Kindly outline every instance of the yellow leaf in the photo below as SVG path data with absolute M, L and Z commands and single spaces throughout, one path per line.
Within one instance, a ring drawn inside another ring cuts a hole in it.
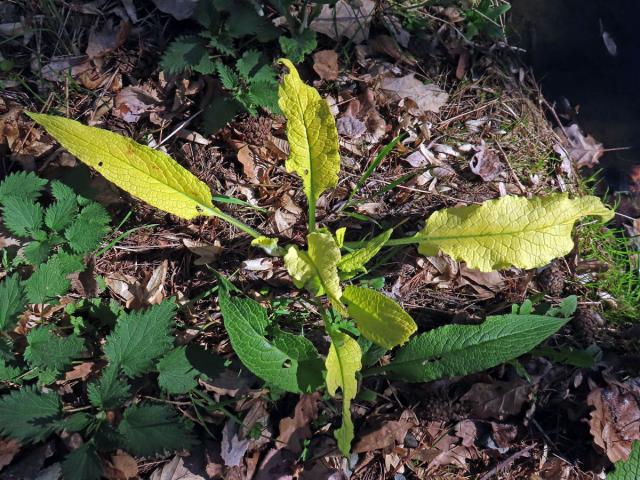
M 574 223 L 582 217 L 592 215 L 608 220 L 615 214 L 603 205 L 597 197 L 587 196 L 571 199 L 565 194 L 553 194 L 543 197 L 537 197 L 530 200 L 522 197 L 507 196 L 478 205 L 450 208 L 439 211 L 430 216 L 424 228 L 415 237 L 421 254 L 432 256 L 441 251 L 457 260 L 465 261 L 469 267 L 487 271 L 513 266 L 526 269 L 544 266 L 554 259 L 566 255 L 574 247 L 571 234 Z
M 357 272 L 362 270 L 367 271 L 364 267 L 366 263 L 374 257 L 383 247 L 390 237 L 394 229 L 390 229 L 375 237 L 366 243 L 364 247 L 354 251 L 344 256 L 338 264 L 339 271 L 340 270 L 347 273 Z
M 358 328 L 365 337 L 375 343 L 389 349 L 405 343 L 416 330 L 417 326 L 409 314 L 397 303 L 383 294 L 370 289 L 352 286 L 346 286 L 342 299 L 347 305 L 348 313 L 355 321 Z
M 333 306 L 341 314 L 346 315 L 346 309 L 340 301 L 342 294 L 337 268 L 337 264 L 341 257 L 340 251 L 331 233 L 318 231 L 311 233 L 307 236 L 308 248 L 307 252 L 301 250 L 294 246 L 290 246 L 284 258 L 285 265 L 295 284 L 299 288 L 306 288 L 317 296 L 325 294 L 329 297 Z
M 350 412 L 350 405 L 357 393 L 357 384 L 356 373 L 361 370 L 362 366 L 361 360 L 362 354 L 360 347 L 357 342 L 349 336 L 340 332 L 331 334 L 332 340 L 325 365 L 327 371 L 326 380 L 327 389 L 330 395 L 335 397 L 338 389 L 342 389 L 343 405 L 343 421 L 341 426 L 334 434 L 337 440 L 339 449 L 346 457 L 349 453 L 351 442 L 354 436 L 354 430 Z
M 302 178 L 305 192 L 309 201 L 310 217 L 310 225 L 315 225 L 315 206 L 321 194 L 327 189 L 336 186 L 340 167 L 338 136 L 335 121 L 327 103 L 320 96 L 317 90 L 303 83 L 296 69 L 288 59 L 280 59 L 280 63 L 284 64 L 289 70 L 279 88 L 279 105 L 287 120 L 287 134 L 290 147 L 290 155 L 286 162 L 287 171 L 296 173 Z
M 251 245 L 256 247 L 261 248 L 269 255 L 276 256 L 281 256 L 283 252 L 281 248 L 278 245 L 278 238 L 269 237 L 265 236 L 260 236 L 251 240 Z
M 86 126 L 76 121 L 57 116 L 32 113 L 27 114 L 39 124 L 65 148 L 80 160 L 96 170 L 107 179 L 134 196 L 155 207 L 185 219 L 191 219 L 200 215 L 211 215 L 218 210 L 213 206 L 210 188 L 165 153 L 140 144 L 130 138 L 102 129 Z

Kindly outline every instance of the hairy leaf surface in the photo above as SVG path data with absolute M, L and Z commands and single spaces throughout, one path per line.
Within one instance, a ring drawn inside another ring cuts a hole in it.
M 327 189 L 337 185 L 340 162 L 337 130 L 334 118 L 326 101 L 322 99 L 317 90 L 303 83 L 295 67 L 289 60 L 283 59 L 279 61 L 289 69 L 279 88 L 279 105 L 287 120 L 287 134 L 290 146 L 290 155 L 286 162 L 287 171 L 296 173 L 302 178 L 309 205 L 314 207 L 321 194 Z
M 385 295 L 367 288 L 347 286 L 342 298 L 347 305 L 348 313 L 355 321 L 358 328 L 365 337 L 375 343 L 389 349 L 405 343 L 417 328 L 416 324 L 409 314 L 397 303 Z
M 362 369 L 362 352 L 357 341 L 347 335 L 337 331 L 332 336 L 332 340 L 325 365 L 327 370 L 326 383 L 329 394 L 335 397 L 338 389 L 342 390 L 343 404 L 343 418 L 341 427 L 334 432 L 340 451 L 345 455 L 349 455 L 351 442 L 354 436 L 354 429 L 350 411 L 350 405 L 357 393 L 357 382 L 356 373 Z
M 509 314 L 498 316 L 490 316 L 480 325 L 460 325 L 454 324 L 440 327 L 413 338 L 399 350 L 391 363 L 381 368 L 396 376 L 411 382 L 426 382 L 445 377 L 463 375 L 484 370 L 515 358 L 527 352 L 561 328 L 570 319 L 536 315 L 520 315 Z
M 604 206 L 597 197 L 587 196 L 571 199 L 565 194 L 553 194 L 543 197 L 537 197 L 530 200 L 522 197 L 507 196 L 478 205 L 448 208 L 431 214 L 423 230 L 414 238 L 419 242 L 419 253 L 431 256 L 441 251 L 457 260 L 465 261 L 469 267 L 487 271 L 514 266 L 527 269 L 546 265 L 555 258 L 565 256 L 573 247 L 571 233 L 574 223 L 582 217 L 590 215 L 600 216 L 605 220 L 612 218 L 613 212 Z
M 56 116 L 32 113 L 27 113 L 31 118 L 41 125 L 65 148 L 80 160 L 95 169 L 107 179 L 134 196 L 157 208 L 186 219 L 190 219 L 207 213 L 214 209 L 209 188 L 201 181 L 165 153 L 140 144 L 131 139 L 107 130 L 86 126 L 76 121 Z
M 0 433 L 25 443 L 40 442 L 56 430 L 56 426 L 61 417 L 62 405 L 56 392 L 52 391 L 42 393 L 32 386 L 28 386 L 0 397 Z

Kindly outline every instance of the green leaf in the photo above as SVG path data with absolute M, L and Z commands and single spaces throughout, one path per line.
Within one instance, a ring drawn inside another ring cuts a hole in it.
M 183 394 L 188 392 L 195 388 L 198 384 L 196 378 L 198 371 L 194 369 L 188 360 L 186 354 L 186 347 L 180 347 L 170 351 L 161 358 L 157 365 L 159 373 L 158 380 L 159 386 L 169 394 Z
M 267 382 L 283 390 L 294 393 L 299 393 L 302 389 L 298 381 L 299 367 L 298 360 L 268 341 L 265 336 L 267 327 L 269 323 L 266 310 L 253 300 L 248 299 L 231 298 L 225 293 L 220 295 L 220 305 L 225 327 L 234 350 L 244 365 L 253 373 Z
M 177 412 L 166 405 L 157 405 L 140 404 L 131 406 L 124 411 L 123 418 L 118 427 L 118 432 L 123 436 L 127 450 L 134 455 L 147 457 L 189 448 L 197 444 L 188 424 L 177 417 Z
M 368 261 L 375 257 L 378 252 L 383 248 L 393 232 L 393 229 L 389 229 L 370 240 L 363 248 L 351 252 L 343 257 L 338 264 L 338 269 L 346 273 L 354 273 L 360 271 L 367 271 L 364 267 Z
M 216 68 L 221 82 L 224 88 L 228 90 L 234 90 L 240 85 L 240 81 L 237 75 L 227 66 L 221 61 L 216 61 Z
M 297 379 L 298 385 L 303 392 L 312 392 L 318 389 L 323 383 L 323 363 L 313 343 L 304 337 L 279 330 L 274 333 L 273 345 L 298 362 L 297 371 Z
M 482 325 L 448 325 L 437 328 L 414 338 L 398 351 L 393 361 L 380 369 L 411 382 L 426 382 L 446 377 L 463 375 L 484 370 L 513 359 L 528 352 L 567 323 L 569 319 L 560 319 L 548 316 L 507 314 L 499 316 L 489 316 Z
M 60 422 L 60 429 L 66 430 L 72 432 L 81 432 L 95 421 L 95 416 L 82 412 L 77 412 L 64 419 Z
M 46 241 L 33 241 L 24 247 L 23 251 L 23 255 L 26 260 L 32 265 L 37 265 L 41 263 L 45 262 L 51 250 L 52 246 L 51 242 L 44 240 Z
M 255 238 L 251 241 L 251 245 L 262 249 L 269 255 L 276 256 L 280 256 L 282 253 L 282 249 L 278 245 L 278 238 L 274 238 L 265 236 L 259 236 L 261 237 Z
M 332 340 L 326 362 L 327 375 L 326 380 L 327 389 L 330 395 L 335 397 L 338 389 L 342 390 L 343 412 L 343 419 L 341 427 L 334 433 L 339 448 L 345 457 L 349 455 L 351 442 L 354 436 L 354 429 L 350 412 L 350 405 L 357 393 L 357 382 L 356 373 L 362 369 L 362 353 L 358 342 L 342 332 L 337 332 L 331 335 Z
M 57 232 L 61 231 L 72 223 L 78 212 L 77 196 L 73 190 L 61 182 L 55 181 L 51 183 L 52 192 L 57 201 L 48 208 L 45 213 L 45 223 L 48 228 Z
M 34 201 L 39 197 L 42 190 L 47 183 L 47 180 L 39 178 L 34 172 L 18 172 L 8 175 L 0 184 L 0 204 L 4 204 L 7 199 L 12 198 L 20 198 L 29 201 Z
M 0 433 L 25 443 L 34 443 L 45 439 L 56 430 L 56 425 L 61 420 L 62 405 L 56 392 L 52 391 L 41 393 L 32 386 L 27 386 L 0 397 Z
M 436 212 L 430 216 L 423 230 L 414 237 L 419 244 L 419 253 L 430 256 L 437 255 L 440 250 L 455 259 L 466 262 L 469 267 L 487 271 L 513 266 L 526 269 L 544 266 L 555 258 L 564 256 L 574 247 L 571 235 L 574 222 L 585 216 L 593 215 L 608 220 L 615 214 L 603 205 L 599 198 L 591 196 L 570 199 L 567 194 L 553 194 L 529 199 L 523 197 L 507 196 L 478 205 L 448 208 Z
M 347 305 L 348 313 L 354 320 L 361 333 L 368 339 L 375 343 L 388 349 L 404 344 L 417 329 L 417 326 L 409 314 L 398 304 L 385 295 L 370 289 L 352 286 L 346 286 L 342 299 Z
M 247 95 L 252 104 L 265 108 L 274 114 L 280 114 L 281 112 L 278 103 L 278 98 L 277 91 L 275 87 L 275 83 L 269 82 L 257 82 L 255 81 L 250 84 L 249 90 Z
M 316 296 L 326 294 L 330 299 L 334 308 L 342 315 L 346 315 L 346 309 L 340 300 L 342 293 L 337 269 L 337 265 L 341 257 L 340 250 L 337 245 L 334 238 L 330 233 L 318 231 L 307 235 L 308 247 L 307 253 L 294 246 L 290 246 L 284 258 L 285 266 L 295 285 L 299 288 L 306 288 Z
M 288 59 L 279 59 L 280 63 L 284 64 L 289 70 L 279 88 L 279 105 L 287 120 L 287 132 L 290 148 L 290 155 L 286 162 L 287 171 L 296 173 L 302 178 L 305 193 L 309 203 L 309 221 L 312 231 L 315 227 L 315 206 L 321 194 L 327 189 L 337 186 L 340 163 L 338 137 L 335 120 L 326 101 L 323 100 L 317 90 L 304 84 L 293 64 Z
M 211 60 L 206 47 L 206 42 L 203 38 L 196 36 L 180 37 L 171 43 L 163 55 L 160 64 L 161 68 L 169 73 L 180 73 L 186 70 L 193 70 L 205 74 L 210 74 L 214 72 L 215 68 L 215 64 Z
M 40 125 L 74 156 L 100 173 L 107 179 L 126 191 L 153 206 L 182 218 L 189 219 L 205 214 L 213 214 L 216 210 L 213 206 L 209 187 L 193 175 L 165 153 L 137 143 L 133 139 L 102 129 L 85 126 L 76 121 L 61 117 L 31 113 L 27 114 Z
M 14 274 L 0 282 L 0 331 L 12 331 L 16 324 L 18 315 L 24 310 L 26 301 L 22 287 L 20 283 L 18 275 Z
M 106 411 L 115 409 L 123 405 L 126 400 L 130 397 L 130 390 L 128 384 L 123 379 L 119 378 L 119 372 L 117 366 L 113 365 L 108 365 L 102 372 L 101 376 L 98 380 L 88 384 L 87 389 L 87 395 L 91 404 L 95 407 Z
M 77 253 L 88 253 L 97 248 L 104 237 L 109 231 L 109 224 L 111 220 L 106 210 L 99 203 L 89 203 L 80 213 L 70 227 L 65 230 L 65 236 L 69 242 L 69 246 Z
M 289 58 L 295 64 L 303 62 L 306 55 L 309 54 L 315 50 L 317 46 L 316 32 L 310 29 L 306 29 L 299 35 L 297 35 L 292 38 L 284 36 L 279 36 L 279 43 L 284 56 Z
M 72 360 L 78 358 L 85 348 L 83 339 L 75 335 L 64 337 L 56 336 L 53 332 L 53 326 L 49 325 L 33 328 L 27 335 L 27 346 L 24 353 L 25 360 L 34 368 L 49 369 L 61 372 L 71 365 Z
M 82 271 L 84 268 L 81 257 L 73 256 L 63 253 L 59 253 L 50 258 L 46 264 L 42 264 L 24 283 L 27 298 L 29 303 L 40 304 L 52 303 L 57 301 L 57 297 L 61 296 L 67 293 L 70 287 L 70 282 L 66 277 L 72 273 Z
M 4 358 L 0 358 L 0 382 L 10 382 L 19 383 L 18 378 L 22 373 L 21 369 L 17 367 L 8 364 Z
M 4 200 L 4 207 L 2 208 L 3 216 L 3 222 L 7 229 L 14 234 L 20 237 L 30 237 L 42 227 L 43 213 L 42 207 L 38 204 L 29 199 L 16 197 L 9 197 Z
M 214 133 L 226 125 L 230 121 L 243 109 L 242 105 L 236 100 L 225 95 L 220 95 L 213 99 L 205 108 L 203 114 L 203 125 L 204 133 L 208 135 Z
M 246 81 L 250 80 L 251 76 L 251 72 L 257 67 L 260 60 L 261 55 L 259 51 L 255 50 L 248 50 L 243 53 L 242 57 L 237 60 L 236 65 L 236 69 L 239 75 Z
M 128 313 L 120 317 L 114 331 L 107 337 L 104 349 L 105 355 L 111 363 L 118 365 L 131 378 L 153 370 L 155 362 L 172 347 L 173 339 L 170 333 L 173 326 L 176 306 L 168 300 L 158 305 L 155 305 L 143 311 L 136 311 Z
M 615 470 L 607 475 L 607 480 L 637 480 L 640 476 L 640 441 L 633 441 L 631 452 L 628 459 L 626 461 L 622 461 L 615 462 Z
M 190 365 L 202 374 L 213 380 L 225 371 L 225 366 L 226 360 L 222 357 L 216 354 L 206 350 L 200 346 L 191 344 L 186 347 L 185 355 Z
M 89 443 L 85 443 L 67 455 L 62 463 L 63 480 L 100 480 L 102 477 L 102 468 L 100 459 L 93 445 Z

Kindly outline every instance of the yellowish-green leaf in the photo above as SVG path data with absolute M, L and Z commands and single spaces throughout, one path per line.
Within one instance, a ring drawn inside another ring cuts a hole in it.
M 338 265 L 339 270 L 348 273 L 363 271 L 367 271 L 364 267 L 368 261 L 372 259 L 383 247 L 389 239 L 394 229 L 390 229 L 386 231 L 370 240 L 363 248 L 351 252 L 342 258 Z
M 287 134 L 290 147 L 290 155 L 286 162 L 287 171 L 296 173 L 302 178 L 305 192 L 309 201 L 310 221 L 312 225 L 316 202 L 326 189 L 336 186 L 340 167 L 338 136 L 335 121 L 326 101 L 322 99 L 317 90 L 303 83 L 294 65 L 288 59 L 280 59 L 280 63 L 284 64 L 289 70 L 279 88 L 279 105 L 287 120 Z
M 513 266 L 526 269 L 544 266 L 554 259 L 566 255 L 573 247 L 571 233 L 575 222 L 582 217 L 593 215 L 608 220 L 615 214 L 596 197 L 588 196 L 571 199 L 565 194 L 554 194 L 543 197 L 537 197 L 530 200 L 522 197 L 507 196 L 478 205 L 449 208 L 433 213 L 422 230 L 414 238 L 419 244 L 419 253 L 430 256 L 442 251 L 457 260 L 465 261 L 469 267 L 487 271 Z
M 344 240 L 346 232 L 346 227 L 341 227 L 336 230 L 335 234 L 336 242 L 339 248 L 343 248 L 344 244 Z
M 278 245 L 278 239 L 276 238 L 264 236 L 259 236 L 258 238 L 254 238 L 251 242 L 251 245 L 257 247 L 262 248 L 268 255 L 277 256 L 281 256 L 283 252 L 281 248 Z
M 57 116 L 32 113 L 27 114 L 39 124 L 65 148 L 80 160 L 96 170 L 107 179 L 134 196 L 155 207 L 185 219 L 191 219 L 200 215 L 211 215 L 213 211 L 217 211 L 213 205 L 210 188 L 165 153 L 140 144 L 131 139 L 107 130 L 86 126 L 76 121 Z
M 417 326 L 409 314 L 397 303 L 385 295 L 371 289 L 352 286 L 346 286 L 342 299 L 347 305 L 348 313 L 354 320 L 361 333 L 368 339 L 375 343 L 388 349 L 405 343 L 416 330 Z
M 362 369 L 362 353 L 360 347 L 356 341 L 347 335 L 337 331 L 332 336 L 332 341 L 325 365 L 327 370 L 326 381 L 327 389 L 330 395 L 335 397 L 338 389 L 342 389 L 343 405 L 343 419 L 341 427 L 334 434 L 337 440 L 339 449 L 346 457 L 349 453 L 351 442 L 354 436 L 354 429 L 350 412 L 350 405 L 357 393 L 357 384 L 356 373 Z
M 326 294 L 332 302 L 333 307 L 342 314 L 346 314 L 346 309 L 340 301 L 342 294 L 337 268 L 337 264 L 341 257 L 340 251 L 331 233 L 324 231 L 311 232 L 307 237 L 308 247 L 307 253 L 294 246 L 290 246 L 284 258 L 285 265 L 295 284 L 299 288 L 306 288 L 316 296 Z

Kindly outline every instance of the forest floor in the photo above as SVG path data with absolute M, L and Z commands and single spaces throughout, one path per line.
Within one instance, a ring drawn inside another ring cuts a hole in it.
M 182 220 L 136 201 L 79 163 L 23 113 L 29 111 L 58 114 L 122 134 L 165 151 L 220 195 L 243 200 L 234 204 L 223 199 L 222 208 L 264 234 L 303 246 L 306 230 L 306 201 L 300 180 L 284 169 L 288 151 L 284 118 L 259 109 L 257 117 L 243 112 L 212 135 L 201 124 L 205 102 L 218 95 L 221 85 L 195 72 L 167 74 L 159 64 L 169 41 L 196 27 L 195 22 L 177 20 L 148 2 L 90 2 L 85 4 L 50 2 L 0 2 L 0 86 L 0 177 L 22 169 L 63 182 L 106 207 L 114 222 L 103 254 L 88 261 L 93 288 L 77 280 L 61 305 L 95 297 L 114 300 L 128 309 L 140 309 L 175 296 L 180 305 L 178 345 L 196 344 L 227 359 L 226 371 L 217 378 L 199 379 L 199 390 L 243 419 L 242 430 L 229 439 L 228 415 L 208 411 L 204 420 L 183 396 L 167 396 L 140 385 L 136 396 L 175 403 L 182 414 L 199 425 L 200 445 L 188 452 L 157 459 L 133 458 L 121 452 L 102 459 L 105 478 L 370 479 L 386 478 L 569 479 L 596 478 L 640 437 L 640 383 L 638 379 L 638 271 L 633 242 L 622 234 L 636 235 L 640 224 L 619 217 L 606 226 L 591 220 L 579 222 L 575 232 L 576 248 L 568 255 L 541 269 L 479 272 L 446 256 L 423 257 L 412 247 L 393 247 L 378 257 L 365 278 L 395 298 L 414 318 L 421 331 L 448 324 L 474 324 L 530 299 L 538 310 L 576 294 L 579 307 L 572 321 L 537 350 L 515 361 L 480 373 L 417 385 L 375 377 L 365 378 L 352 408 L 356 434 L 350 459 L 341 458 L 332 435 L 340 411 L 326 394 L 293 395 L 269 391 L 238 362 L 225 331 L 214 291 L 218 274 L 224 275 L 249 296 L 276 305 L 278 320 L 293 329 L 305 320 L 306 335 L 319 345 L 326 343 L 318 321 L 301 306 L 281 258 L 271 257 L 250 246 L 250 237 L 214 218 Z M 578 168 L 598 159 L 598 143 L 560 120 L 513 47 L 499 40 L 464 38 L 465 21 L 460 8 L 423 6 L 402 17 L 397 8 L 379 4 L 367 20 L 367 38 L 358 45 L 319 34 L 317 48 L 298 67 L 304 80 L 318 89 L 337 120 L 342 159 L 339 186 L 321 199 L 317 222 L 334 229 L 344 227 L 356 239 L 393 226 L 396 232 L 414 233 L 431 213 L 445 207 L 475 204 L 509 194 L 529 197 L 556 191 L 577 195 L 604 191 L 594 178 L 584 179 Z M 73 447 L 64 435 L 29 449 L 0 439 L 0 478 L 59 478 L 39 476 Z M 66 313 L 57 309 L 31 306 L 12 335 L 18 345 L 33 325 Z M 67 375 L 49 388 L 79 392 L 101 366 L 89 357 L 74 367 L 86 366 L 86 374 Z M 352 199 L 349 193 L 376 156 L 397 136 L 401 137 Z M 260 473 L 263 465 L 278 454 L 281 472 Z M 297 435 L 304 442 L 284 454 L 278 445 Z M 0 248 L 9 248 L 17 239 L 0 229 Z M 390 32 L 389 24 L 407 27 Z

